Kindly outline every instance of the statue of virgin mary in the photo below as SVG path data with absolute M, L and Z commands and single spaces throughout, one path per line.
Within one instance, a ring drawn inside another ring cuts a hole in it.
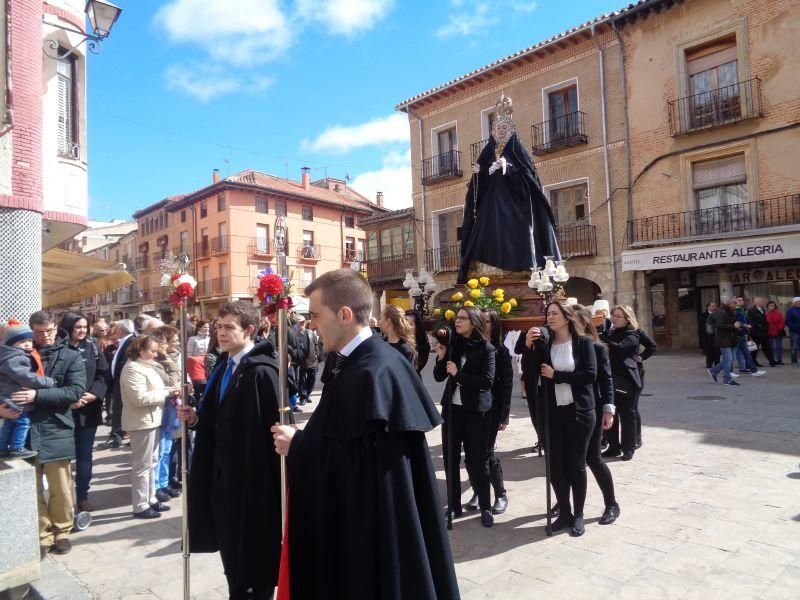
M 543 193 L 540 182 L 527 152 L 517 136 L 513 115 L 511 99 L 502 94 L 496 105 L 495 116 L 490 138 L 473 166 L 473 176 L 467 192 L 462 230 L 460 267 L 457 282 L 466 283 L 472 262 L 477 261 L 507 271 L 527 271 L 535 266 L 544 267 L 546 255 L 561 259 L 556 238 L 554 216 L 548 200 Z

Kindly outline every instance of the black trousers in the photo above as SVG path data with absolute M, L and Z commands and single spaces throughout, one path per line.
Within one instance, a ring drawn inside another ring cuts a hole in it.
M 122 432 L 121 421 L 123 407 L 122 406 L 121 393 L 115 391 L 112 396 L 111 407 L 111 434 L 120 437 Z
M 752 340 L 757 344 L 758 348 L 750 353 L 755 363 L 757 359 L 758 349 L 762 350 L 770 365 L 774 365 L 775 363 L 774 355 L 770 344 L 768 336 L 751 336 Z
M 461 405 L 445 406 L 442 430 L 443 450 L 447 484 L 450 491 L 454 507 L 460 503 L 461 491 L 460 468 L 462 443 L 464 448 L 465 462 L 470 482 L 478 495 L 481 510 L 491 510 L 488 453 L 488 446 L 492 419 L 489 413 L 465 410 Z M 452 439 L 448 438 L 452 429 Z
M 528 389 L 526 385 L 526 402 L 529 409 L 529 415 L 533 426 L 537 436 L 537 442 L 543 443 L 543 436 L 541 432 L 541 424 L 543 412 L 543 407 L 540 398 L 541 390 L 536 386 L 532 386 L 534 389 Z
M 594 476 L 603 496 L 605 506 L 610 506 L 616 502 L 615 496 L 613 479 L 609 468 L 602 459 L 601 453 L 602 427 L 602 411 L 596 411 L 596 421 L 590 437 L 586 458 L 586 462 Z
M 706 363 L 706 368 L 711 368 L 718 363 L 720 359 L 721 353 L 720 349 L 711 344 L 705 351 Z
M 495 453 L 496 440 L 499 430 L 500 420 L 498 412 L 493 410 L 489 412 L 491 420 L 487 452 L 489 470 L 490 482 L 495 494 L 495 498 L 506 495 L 506 491 L 504 486 L 502 466 L 499 459 Z
M 612 427 L 607 434 L 607 438 L 609 442 L 609 450 L 616 452 L 633 452 L 635 449 L 635 443 L 637 435 L 638 406 L 639 390 L 635 390 L 625 394 L 617 390 L 615 393 L 615 403 L 617 412 L 617 416 Z
M 595 424 L 595 411 L 577 411 L 574 403 L 566 406 L 557 406 L 552 400 L 549 410 L 549 417 L 551 480 L 561 514 L 583 515 L 587 487 L 586 460 L 589 443 Z M 574 506 L 574 514 L 570 506 L 570 489 Z
M 315 386 L 317 374 L 317 367 L 310 368 L 300 368 L 299 373 L 299 380 L 298 384 L 300 400 L 308 400 Z

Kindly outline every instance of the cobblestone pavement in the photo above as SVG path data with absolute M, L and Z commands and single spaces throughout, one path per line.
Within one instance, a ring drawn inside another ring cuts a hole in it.
M 493 529 L 484 529 L 474 515 L 456 521 L 451 540 L 463 599 L 593 598 L 678 599 L 800 598 L 800 371 L 787 366 L 772 369 L 760 380 L 742 375 L 738 389 L 714 384 L 705 372 L 700 354 L 660 354 L 647 362 L 646 388 L 640 404 L 644 425 L 644 445 L 630 462 L 614 461 L 611 465 L 622 515 L 613 526 L 597 526 L 603 500 L 590 474 L 586 534 L 578 539 L 561 532 L 548 539 L 544 533 L 544 459 L 530 454 L 534 436 L 525 403 L 515 390 L 510 427 L 498 437 L 498 452 L 504 467 L 510 503 L 506 514 L 497 517 Z M 86 597 L 105 599 L 167 600 L 181 598 L 180 503 L 173 500 L 173 509 L 156 522 L 131 520 L 128 450 L 97 450 L 94 480 L 90 498 L 97 509 L 90 529 L 73 535 L 74 549 L 68 556 L 48 557 L 48 589 L 58 590 L 52 578 L 68 578 L 86 590 Z M 218 555 L 192 556 L 192 598 L 207 599 L 228 597 Z M 431 450 L 442 483 L 440 431 L 429 434 Z M 429 366 L 425 380 L 434 399 L 440 398 L 442 385 L 431 381 Z M 76 594 L 53 591 L 46 597 L 55 599 L 74 598 Z

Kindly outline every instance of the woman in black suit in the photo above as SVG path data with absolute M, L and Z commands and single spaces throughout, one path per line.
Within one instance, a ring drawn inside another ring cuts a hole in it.
M 446 478 L 454 505 L 459 503 L 452 516 L 457 517 L 463 512 L 460 505 L 461 491 L 460 473 L 461 446 L 463 442 L 467 472 L 479 499 L 482 526 L 489 527 L 493 525 L 489 477 L 488 448 L 491 430 L 492 387 L 495 379 L 495 350 L 489 341 L 489 335 L 479 310 L 474 307 L 465 307 L 458 310 L 455 320 L 455 333 L 451 349 L 439 343 L 436 348 L 438 356 L 434 368 L 434 379 L 439 382 L 448 380 L 442 399 L 444 423 L 442 427 Z
M 594 384 L 596 422 L 590 440 L 586 460 L 588 465 L 594 476 L 603 496 L 605 508 L 599 522 L 602 525 L 612 524 L 620 514 L 620 507 L 616 500 L 613 479 L 610 469 L 605 463 L 601 455 L 601 444 L 602 432 L 611 428 L 615 414 L 613 381 L 608 353 L 605 345 L 599 341 L 599 336 L 591 318 L 591 311 L 587 308 L 575 305 L 576 315 L 584 330 L 584 334 L 592 340 L 597 360 L 597 377 Z
M 640 340 L 636 318 L 630 307 L 619 305 L 611 312 L 612 328 L 599 337 L 608 346 L 615 389 L 615 403 L 617 410 L 617 418 L 608 433 L 609 447 L 603 454 L 604 457 L 617 457 L 622 453 L 621 460 L 625 461 L 633 459 L 636 440 L 636 419 L 639 395 L 642 385 L 638 361 Z
M 589 443 L 595 424 L 595 405 L 594 384 L 597 374 L 597 360 L 592 340 L 582 335 L 582 329 L 571 306 L 563 301 L 553 301 L 547 307 L 546 315 L 549 334 L 545 342 L 538 328 L 532 328 L 527 335 L 526 345 L 536 347 L 533 358 L 542 378 L 544 401 L 548 403 L 548 419 L 552 481 L 560 516 L 551 525 L 554 532 L 571 526 L 571 536 L 582 536 L 585 531 L 583 511 L 587 489 L 586 460 Z M 570 502 L 570 490 L 574 504 L 574 514 Z

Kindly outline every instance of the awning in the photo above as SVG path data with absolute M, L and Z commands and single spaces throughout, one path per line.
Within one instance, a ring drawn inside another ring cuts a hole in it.
M 42 284 L 43 306 L 49 308 L 65 304 L 70 304 L 92 296 L 128 286 L 135 281 L 123 264 L 82 255 L 56 248 L 52 248 L 42 255 Z

